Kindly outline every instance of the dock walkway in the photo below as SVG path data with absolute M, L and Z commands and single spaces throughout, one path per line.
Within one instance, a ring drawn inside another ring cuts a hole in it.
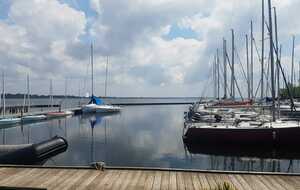
M 2 166 L 0 169 L 0 187 L 21 187 L 43 189 L 117 189 L 130 189 L 177 190 L 183 189 L 188 190 L 214 189 L 220 183 L 227 182 L 235 186 L 239 190 L 289 190 L 300 189 L 300 176 L 296 175 L 256 173 L 239 173 L 194 171 L 174 170 L 137 169 L 125 168 L 120 169 L 114 168 L 100 170 L 85 168 L 63 168 L 13 167 Z

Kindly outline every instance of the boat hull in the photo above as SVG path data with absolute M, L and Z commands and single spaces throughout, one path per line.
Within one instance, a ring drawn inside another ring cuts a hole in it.
M 273 145 L 277 146 L 294 145 L 300 145 L 300 127 L 271 128 L 236 128 L 232 129 L 222 128 L 204 128 L 198 127 L 200 128 L 196 128 L 190 127 L 186 132 L 183 137 L 184 143 L 206 143 L 218 145 L 223 144 L 232 145 L 236 144 L 245 145 L 258 145 L 256 146 L 265 145 Z
M 118 112 L 122 109 L 121 108 L 117 106 L 107 105 L 99 105 L 93 104 L 89 104 L 82 107 L 82 112 L 85 113 L 103 113 Z
M 17 124 L 21 122 L 21 119 L 19 118 L 10 118 L 6 119 L 0 119 L 0 125 L 12 125 Z

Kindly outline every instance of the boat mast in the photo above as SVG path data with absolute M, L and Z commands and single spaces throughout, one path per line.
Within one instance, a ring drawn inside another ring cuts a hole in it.
M 2 94 L 3 106 L 2 115 L 4 118 L 5 114 L 5 108 L 6 110 L 5 106 L 6 108 L 5 101 L 5 86 L 4 75 L 4 71 L 2 71 Z
M 31 103 L 30 100 L 30 86 L 29 79 L 29 75 L 27 75 L 27 108 L 28 108 L 27 112 L 30 112 Z
M 107 95 L 107 85 L 108 71 L 108 66 L 109 58 L 107 55 L 106 65 L 106 69 L 105 82 L 105 98 Z
M 277 55 L 276 58 L 276 65 L 277 81 L 277 115 L 278 113 L 277 117 L 280 118 L 280 79 L 279 64 L 279 60 Z M 275 47 L 277 54 L 279 51 L 278 37 L 278 33 L 277 18 L 276 7 L 273 7 L 274 12 L 274 16 L 275 32 L 275 43 L 276 41 L 275 46 L 277 47 Z
M 265 25 L 264 21 L 265 23 L 264 8 L 264 1 L 266 0 L 262 0 L 262 45 L 261 60 L 261 101 L 263 101 L 264 95 L 264 31 Z
M 272 17 L 272 9 L 271 0 L 268 0 L 269 16 L 269 26 L 270 32 L 269 30 L 270 40 L 270 50 L 271 68 L 271 83 L 272 101 L 272 117 L 274 122 L 276 120 L 275 113 L 275 88 L 274 79 L 275 81 L 274 74 L 274 57 L 273 50 L 274 52 L 273 43 L 273 34 Z
M 248 95 L 248 99 L 249 101 L 251 96 L 250 94 L 251 90 L 250 83 L 249 64 L 249 53 L 248 40 L 248 36 L 246 33 L 246 55 L 247 71 L 247 79 Z
M 217 97 L 217 86 L 216 71 L 216 55 L 214 55 L 213 66 L 212 73 L 213 71 L 212 75 L 213 73 L 213 79 L 214 87 L 213 96 L 215 100 Z
M 293 35 L 292 39 L 293 43 L 292 50 L 292 61 L 291 76 L 291 83 L 292 91 L 292 95 L 294 98 L 294 58 L 295 44 L 295 36 Z
M 231 62 L 232 67 L 231 70 L 232 68 L 231 79 L 231 94 L 233 101 L 235 98 L 235 83 L 234 78 L 235 80 L 234 75 L 235 77 L 234 72 L 235 72 L 234 69 L 234 58 L 235 54 L 234 53 L 235 49 L 234 38 L 234 31 L 235 30 L 231 29 L 232 35 L 232 64 Z
M 227 99 L 227 63 L 226 63 L 227 61 L 226 56 L 227 52 L 226 47 L 226 41 L 223 37 L 223 56 L 224 72 L 224 99 Z
M 50 89 L 49 90 L 50 94 L 49 92 L 50 96 L 50 107 L 53 108 L 53 90 L 52 79 L 50 79 Z
M 217 49 L 217 98 L 219 101 L 220 97 L 220 66 L 219 53 L 219 49 Z
M 93 71 L 94 73 L 93 68 L 93 43 L 91 43 L 91 83 L 92 87 L 91 85 L 92 90 L 91 88 L 92 94 L 93 97 L 94 95 L 94 80 Z
M 253 38 L 254 40 L 253 35 L 253 21 L 251 20 L 251 42 L 250 40 L 251 44 L 250 42 L 251 53 L 250 68 L 250 86 L 251 94 L 251 98 L 252 100 L 254 96 L 253 91 L 253 55 L 254 57 L 253 50 Z

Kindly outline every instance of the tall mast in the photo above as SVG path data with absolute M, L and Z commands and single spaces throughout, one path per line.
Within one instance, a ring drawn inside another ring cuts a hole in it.
M 30 86 L 29 75 L 27 75 L 27 100 L 28 112 L 30 112 L 31 103 L 30 100 Z
M 248 99 L 252 98 L 251 97 L 251 93 L 250 95 L 251 91 L 250 79 L 249 68 L 250 70 L 249 65 L 249 53 L 248 40 L 248 36 L 246 33 L 246 55 L 247 71 L 247 79 L 248 95 Z
M 226 45 L 226 41 L 223 37 L 223 56 L 224 72 L 224 99 L 227 99 L 227 56 L 226 58 L 227 54 Z
M 265 39 L 264 34 L 265 23 L 264 8 L 264 1 L 266 0 L 262 0 L 262 45 L 261 60 L 261 100 L 263 100 L 264 96 L 264 37 Z
M 270 32 L 269 30 L 270 40 L 270 50 L 271 68 L 271 82 L 272 100 L 272 116 L 274 122 L 276 120 L 275 115 L 275 88 L 274 79 L 275 81 L 274 74 L 274 63 L 273 40 L 273 34 L 272 17 L 272 9 L 271 0 L 268 0 L 269 16 L 269 26 Z
M 94 78 L 93 74 L 94 76 L 93 65 L 93 43 L 91 43 L 91 78 L 92 82 L 91 85 L 92 83 L 91 89 L 92 87 L 91 91 L 92 89 L 92 96 L 94 96 Z
M 213 72 L 212 70 L 213 74 L 212 72 L 213 76 L 214 89 L 213 94 L 214 99 L 216 99 L 217 93 L 217 87 L 216 72 L 216 55 L 214 55 L 213 66 L 213 70 L 212 68 Z
M 254 40 L 253 35 L 253 22 L 251 19 L 251 42 L 250 40 L 251 44 L 250 42 L 251 47 L 250 45 L 251 51 L 251 55 L 250 70 L 250 83 L 251 95 L 252 100 L 254 96 L 253 91 L 253 55 L 254 57 L 253 52 L 253 38 Z
M 219 53 L 219 49 L 217 49 L 217 98 L 219 101 L 220 97 L 220 66 Z
M 294 96 L 294 58 L 295 44 L 295 37 L 293 34 L 292 41 L 293 39 L 292 54 L 292 65 L 291 76 L 291 80 L 292 92 L 292 96 Z
M 280 118 L 280 78 L 279 61 L 279 56 L 276 56 L 276 69 L 277 77 L 276 75 L 277 79 L 277 108 L 278 118 Z M 274 7 L 274 16 L 275 32 L 275 46 L 277 54 L 278 54 L 279 50 L 278 36 L 278 32 L 277 19 L 276 7 Z
M 50 79 L 50 87 L 49 91 L 50 97 L 50 105 L 52 109 L 53 106 L 53 90 L 52 79 Z
M 232 99 L 235 99 L 235 83 L 234 78 L 235 74 L 234 67 L 235 63 L 234 62 L 234 58 L 235 54 L 234 53 L 235 49 L 234 38 L 234 31 L 233 29 L 231 30 L 232 34 L 232 61 L 231 65 L 232 65 L 231 82 L 231 91 Z
M 5 114 L 5 108 L 6 110 L 5 106 L 6 108 L 5 101 L 5 86 L 4 75 L 4 71 L 2 71 L 2 95 L 3 107 L 2 114 L 4 118 Z
M 109 58 L 107 55 L 106 65 L 106 69 L 105 82 L 105 98 L 107 95 L 107 85 L 108 71 L 108 66 Z

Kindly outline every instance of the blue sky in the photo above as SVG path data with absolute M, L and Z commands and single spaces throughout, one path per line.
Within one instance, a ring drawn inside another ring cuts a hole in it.
M 54 80 L 54 93 L 63 94 L 65 77 L 69 79 L 69 94 L 78 94 L 78 90 L 84 94 L 89 91 L 90 61 L 89 53 L 90 42 L 94 42 L 96 95 L 103 95 L 104 91 L 105 69 L 106 57 L 109 56 L 109 95 L 116 96 L 200 96 L 204 90 L 206 95 L 212 95 L 212 88 L 205 88 L 211 81 L 211 69 L 212 60 L 217 48 L 222 49 L 222 38 L 225 37 L 230 42 L 230 29 L 234 28 L 236 32 L 236 45 L 243 64 L 245 64 L 245 35 L 249 33 L 251 19 L 254 23 L 254 35 L 260 52 L 261 45 L 260 24 L 261 0 L 253 1 L 244 1 L 230 0 L 225 2 L 221 0 L 208 1 L 204 0 L 155 0 L 151 1 L 133 0 L 38 0 L 5 0 L 0 2 L 0 61 L 7 78 L 7 90 L 11 92 L 21 92 L 25 91 L 24 79 L 28 73 L 32 81 L 32 93 L 47 94 L 49 90 L 49 79 Z M 297 20 L 298 8 L 300 4 L 297 0 L 289 0 L 283 1 L 273 0 L 273 4 L 278 8 L 279 39 L 283 46 L 283 59 L 285 70 L 290 70 L 291 54 L 291 36 L 296 34 L 296 55 L 295 62 L 298 64 L 300 47 L 299 42 L 300 26 Z M 260 71 L 259 58 L 255 55 L 254 71 L 257 85 Z M 245 95 L 246 90 L 240 68 L 236 68 L 240 87 Z

